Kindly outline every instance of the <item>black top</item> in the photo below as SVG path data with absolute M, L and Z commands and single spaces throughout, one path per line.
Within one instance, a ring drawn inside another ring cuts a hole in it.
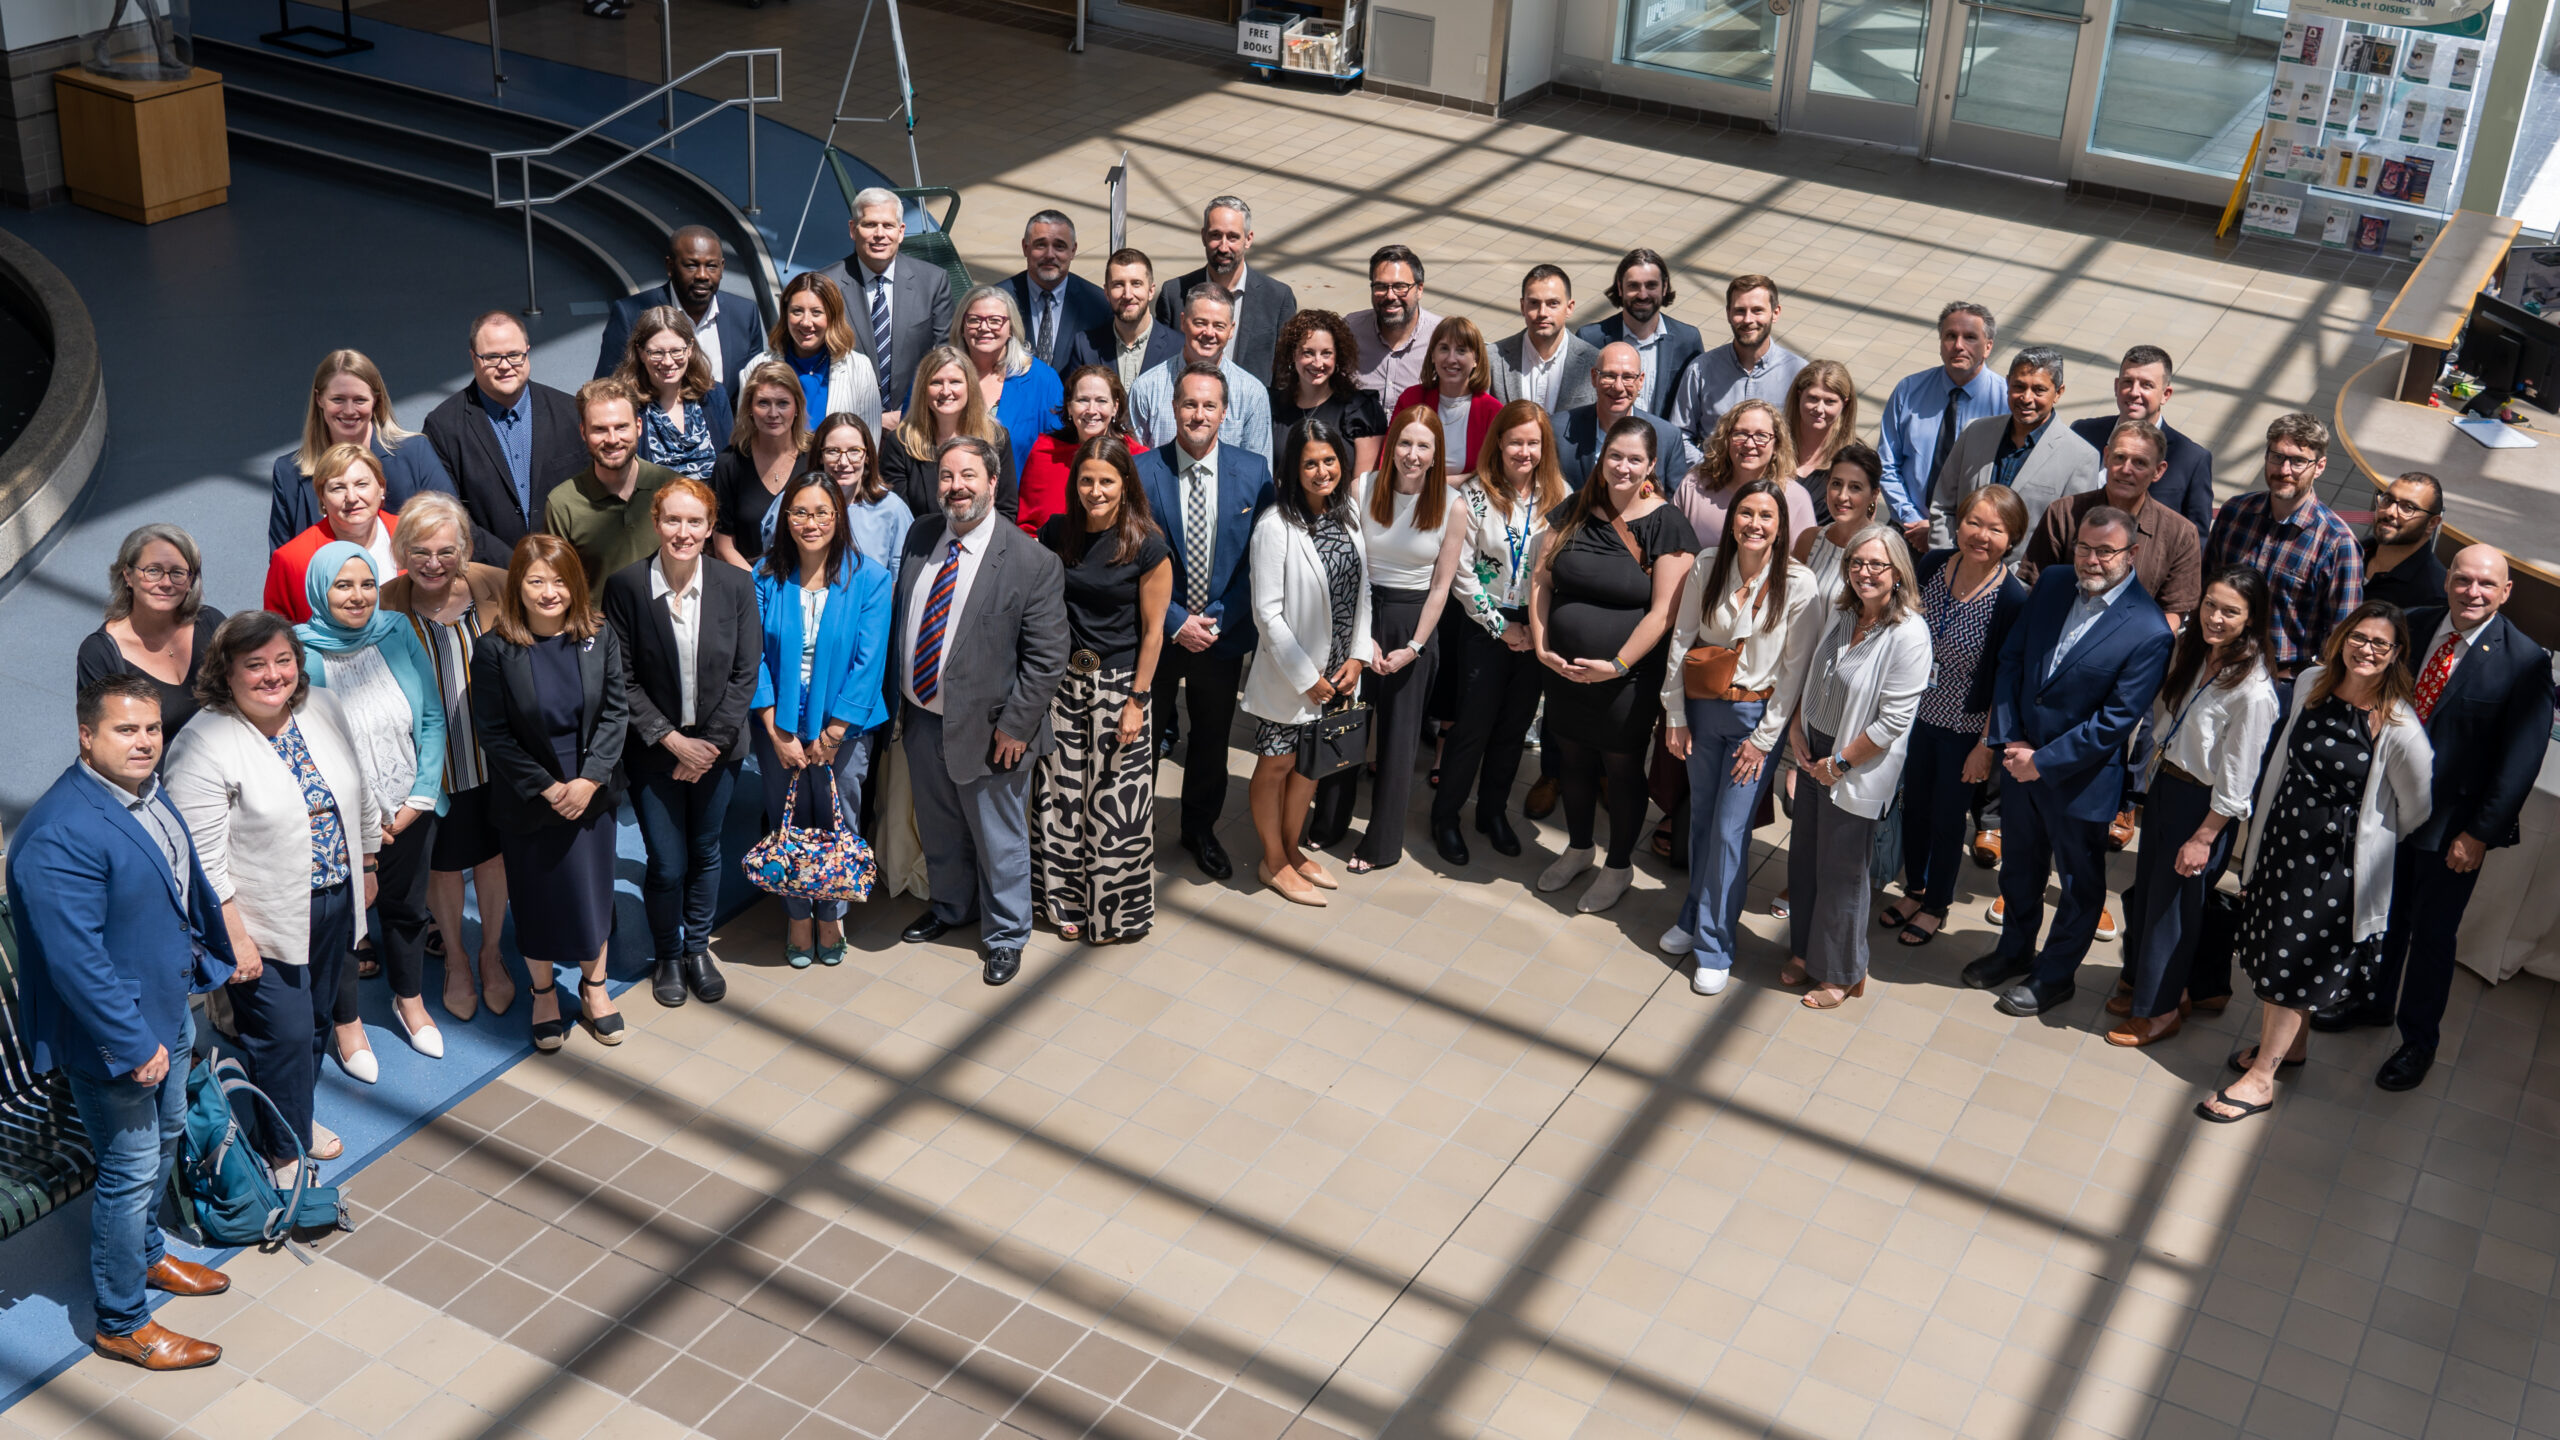
M 199 709 L 193 687 L 214 633 L 226 616 L 211 607 L 202 607 L 193 623 L 193 638 L 190 662 L 182 683 L 172 685 L 133 666 L 104 626 L 83 639 L 76 655 L 76 685 L 83 688 L 102 677 L 126 673 L 144 674 L 160 694 L 164 750 Z
M 1295 404 L 1293 395 L 1271 394 L 1270 401 L 1272 430 L 1271 452 L 1275 457 L 1281 452 L 1287 434 L 1300 420 L 1311 417 L 1323 421 L 1351 440 L 1384 435 L 1388 422 L 1379 397 L 1371 392 L 1355 389 L 1348 399 L 1331 399 L 1311 409 L 1302 410 Z
M 1082 560 L 1065 566 L 1064 592 L 1072 646 L 1095 652 L 1106 664 L 1124 661 L 1136 653 L 1139 643 L 1139 590 L 1142 577 L 1171 558 L 1170 545 L 1160 530 L 1149 530 L 1134 561 L 1118 563 L 1119 541 L 1110 533 L 1089 537 Z M 1070 518 L 1061 514 L 1045 522 L 1038 537 L 1042 545 L 1064 558 Z
M 1595 521 L 1583 525 L 1555 554 L 1547 632 L 1549 649 L 1568 659 L 1605 659 L 1614 658 L 1652 606 L 1652 580 L 1619 538 L 1615 527 Z M 1648 562 L 1659 565 L 1665 556 L 1694 554 L 1699 548 L 1692 526 L 1678 508 L 1667 503 L 1627 525 Z M 1669 639 L 1667 634 L 1634 668 L 1658 670 Z M 1561 528 L 1572 502 L 1552 512 L 1548 525 Z
M 914 458 L 893 428 L 881 440 L 882 473 L 888 488 L 906 501 L 917 520 L 941 514 L 937 467 L 931 459 Z M 996 507 L 1007 523 L 1017 523 L 1019 480 L 1009 440 L 999 425 L 995 448 L 998 453 Z
M 2431 543 L 2420 547 L 2388 572 L 2371 569 L 2375 549 L 2368 543 L 2363 554 L 2367 562 L 2364 599 L 2386 601 L 2407 610 L 2446 604 L 2448 572 Z M 2428 637 L 2421 635 L 2411 637 L 2414 645 L 2425 646 Z M 2413 668 L 2424 663 L 2423 656 L 2411 660 Z
M 711 483 L 715 497 L 715 532 L 730 537 L 741 556 L 753 564 L 765 550 L 764 522 L 780 495 L 765 489 L 752 459 L 733 448 L 722 448 L 715 462 Z M 793 480 L 807 469 L 805 456 L 793 473 Z

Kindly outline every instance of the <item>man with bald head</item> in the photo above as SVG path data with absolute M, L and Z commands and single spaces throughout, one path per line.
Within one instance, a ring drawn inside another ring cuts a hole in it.
M 2491 545 L 2472 545 L 2459 552 L 2448 572 L 2445 604 L 2410 610 L 2406 616 L 2418 680 L 2413 704 L 2433 746 L 2433 811 L 2398 847 L 2389 923 L 2370 988 L 2359 1004 L 2312 1015 L 2313 1027 L 2329 1032 L 2391 1023 L 2396 1016 L 2403 1042 L 2377 1074 L 2377 1085 L 2392 1092 L 2414 1089 L 2424 1080 L 2437 1050 L 2452 977 L 2457 933 L 2487 850 L 2518 843 L 2518 814 L 2535 781 L 2549 741 L 2553 715 L 2550 656 L 2500 613 L 2513 589 L 2507 559 Z
M 1555 418 L 1561 466 L 1566 485 L 1578 489 L 1595 466 L 1611 425 L 1632 414 L 1647 421 L 1655 433 L 1657 449 L 1655 480 L 1657 489 L 1668 496 L 1696 457 L 1672 421 L 1639 408 L 1646 378 L 1638 347 L 1622 340 L 1601 345 L 1592 364 L 1589 378 L 1596 397 L 1592 404 L 1575 407 Z
M 622 366 L 629 335 L 644 311 L 661 305 L 681 308 L 695 326 L 697 346 L 713 374 L 734 398 L 737 378 L 746 361 L 764 347 L 764 326 L 754 301 L 745 295 L 722 295 L 725 261 L 718 235 L 705 226 L 687 225 L 670 234 L 665 259 L 667 282 L 614 302 L 601 341 L 595 376 L 602 379 Z

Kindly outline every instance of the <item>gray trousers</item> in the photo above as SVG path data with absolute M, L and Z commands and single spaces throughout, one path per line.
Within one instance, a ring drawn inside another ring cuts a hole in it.
M 944 757 L 942 716 L 909 703 L 905 707 L 904 742 L 917 825 L 927 864 L 932 911 L 946 925 L 980 921 L 982 951 L 1022 950 L 1028 938 L 1033 910 L 1028 825 L 1028 799 L 1035 767 L 1029 760 L 964 785 L 953 783 Z
M 1792 947 L 1814 982 L 1849 987 L 1865 979 L 1869 966 L 1869 915 L 1873 895 L 1869 865 L 1879 821 L 1841 810 L 1833 801 L 1829 791 L 1800 772 L 1790 840 L 1789 869 Z M 1833 753 L 1835 741 L 1807 726 L 1808 745 L 1817 756 Z

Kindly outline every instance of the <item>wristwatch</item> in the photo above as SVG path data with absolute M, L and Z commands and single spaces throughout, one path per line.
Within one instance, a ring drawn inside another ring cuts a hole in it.
M 1853 767 L 1846 759 L 1844 752 L 1835 752 L 1831 759 L 1836 774 L 1843 775 L 1849 774 Z

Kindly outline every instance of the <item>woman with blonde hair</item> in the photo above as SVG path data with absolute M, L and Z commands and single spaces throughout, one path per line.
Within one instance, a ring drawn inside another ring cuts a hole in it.
M 718 507 L 711 554 L 740 569 L 750 569 L 763 554 L 772 532 L 771 511 L 785 488 L 807 469 L 809 429 L 805 392 L 789 366 L 767 360 L 747 368 L 740 382 L 739 424 L 714 466 L 712 485 Z
M 431 492 L 454 494 L 454 485 L 430 444 L 397 424 L 384 382 L 374 362 L 357 350 L 340 348 L 325 355 L 315 370 L 299 445 L 274 461 L 268 529 L 270 552 L 280 548 L 321 519 L 311 485 L 322 456 L 334 445 L 353 445 L 370 454 L 385 484 L 384 506 L 396 513 L 414 495 Z
M 1460 470 L 1473 470 L 1504 402 L 1491 393 L 1494 372 L 1489 350 L 1479 328 L 1462 317 L 1447 317 L 1435 328 L 1428 349 L 1427 378 L 1400 395 L 1389 413 L 1398 415 L 1415 406 L 1435 408 L 1444 436 L 1464 442 L 1451 448 Z
M 678 306 L 656 306 L 643 311 L 633 325 L 622 363 L 615 374 L 640 400 L 639 459 L 705 483 L 712 477 L 718 453 L 728 443 L 734 423 L 734 410 L 699 347 L 693 323 Z
M 942 442 L 963 434 L 978 439 L 997 450 L 997 508 L 1007 523 L 1018 523 L 1018 472 L 1009 430 L 996 420 L 984 398 L 974 363 L 967 352 L 955 345 L 938 345 L 927 353 L 916 369 L 908 404 L 894 430 L 882 438 L 882 471 L 890 487 L 906 501 L 913 514 L 922 517 L 941 513 L 937 453 Z
M 160 693 L 164 747 L 199 709 L 193 690 L 203 655 L 225 615 L 203 603 L 203 570 L 200 550 L 190 534 L 177 526 L 157 523 L 138 527 L 126 536 L 108 570 L 108 599 L 102 625 L 82 641 L 76 656 L 76 681 L 81 690 L 105 676 L 129 672 L 145 675 Z
M 314 468 L 310 485 L 320 518 L 272 554 L 262 595 L 263 607 L 299 625 L 313 616 L 305 589 L 305 573 L 315 553 L 332 541 L 343 541 L 365 549 L 375 558 L 379 574 L 397 574 L 399 567 L 391 539 L 398 515 L 386 505 L 382 465 L 370 452 L 353 444 L 335 444 L 323 453 Z
M 1857 438 L 1858 398 L 1849 370 L 1839 362 L 1823 358 L 1809 361 L 1792 382 L 1783 405 L 1796 464 L 1792 472 L 1799 485 L 1811 493 L 1843 447 Z
M 979 396 L 1005 434 L 1036 437 L 1059 425 L 1066 392 L 1056 371 L 1031 353 L 1013 296 L 1003 287 L 982 285 L 971 290 L 955 310 L 949 341 L 968 356 Z M 1014 453 L 1011 478 L 1017 483 L 1032 446 L 1028 443 Z
M 860 348 L 837 285 L 817 272 L 805 272 L 785 284 L 779 301 L 781 316 L 767 334 L 767 345 L 740 370 L 742 377 L 766 362 L 782 364 L 792 372 L 803 390 L 805 413 L 812 416 L 844 412 L 859 413 L 874 430 L 881 424 L 883 397 L 876 369 Z

